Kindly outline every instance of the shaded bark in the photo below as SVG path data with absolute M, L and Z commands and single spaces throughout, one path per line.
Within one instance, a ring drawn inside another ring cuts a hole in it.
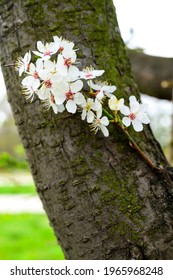
M 138 51 L 128 50 L 128 54 L 130 61 L 132 65 L 132 70 L 134 74 L 134 76 L 137 82 L 140 92 L 143 93 L 150 95 L 157 98 L 171 100 L 172 98 L 173 76 L 173 58 L 168 58 L 152 56 L 136 52 Z
M 52 40 L 52 35 L 61 35 L 73 41 L 80 50 L 79 55 L 82 60 L 82 66 L 91 64 L 97 68 L 106 70 L 105 79 L 117 85 L 117 97 L 122 96 L 127 99 L 129 95 L 134 94 L 139 98 L 138 91 L 132 75 L 129 62 L 126 55 L 125 47 L 121 39 L 113 4 L 111 0 L 95 0 L 33 1 L 29 0 L 19 1 L 1 0 L 0 13 L 2 19 L 1 34 L 1 61 L 9 99 L 19 133 L 26 151 L 32 174 L 36 184 L 37 190 L 56 236 L 62 247 L 67 259 L 173 259 L 173 185 L 171 179 L 166 170 L 161 174 L 154 173 L 137 153 L 130 147 L 126 138 L 119 130 L 111 126 L 111 137 L 105 138 L 99 133 L 95 136 L 90 131 L 87 124 L 80 119 L 80 114 L 73 115 L 66 113 L 55 115 L 50 111 L 45 111 L 37 98 L 30 104 L 21 93 L 18 76 L 13 68 L 3 66 L 15 60 L 18 55 L 24 53 L 29 49 L 35 49 L 35 41 L 40 40 Z M 148 127 L 140 134 L 131 132 L 142 150 L 146 152 L 157 166 L 167 164 L 159 145 L 154 138 L 149 128 Z

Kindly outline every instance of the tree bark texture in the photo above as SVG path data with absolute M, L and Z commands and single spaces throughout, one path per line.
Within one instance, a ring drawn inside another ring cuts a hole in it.
M 173 58 L 168 58 L 152 56 L 141 53 L 136 52 L 138 51 L 132 50 L 128 50 L 128 56 L 132 65 L 132 70 L 134 74 L 134 76 L 137 82 L 140 92 L 143 93 L 150 95 L 157 98 L 171 100 L 172 98 L 173 76 Z
M 82 61 L 82 66 L 92 65 L 98 69 L 105 69 L 104 79 L 117 86 L 116 96 L 127 98 L 134 93 L 139 99 L 139 94 L 132 75 L 129 62 L 126 55 L 126 49 L 121 39 L 113 4 L 111 0 L 59 0 L 41 1 L 27 0 L 21 1 L 1 0 L 0 12 L 1 18 L 1 61 L 9 99 L 20 136 L 22 140 L 36 185 L 37 190 L 56 236 L 63 249 L 67 259 L 173 259 L 173 185 L 170 177 L 166 170 L 161 174 L 156 174 L 136 152 L 130 146 L 125 136 L 115 126 L 110 127 L 110 137 L 106 138 L 99 133 L 94 135 L 78 113 L 74 115 L 66 113 L 55 115 L 50 111 L 46 112 L 36 98 L 33 103 L 28 102 L 21 93 L 20 80 L 13 67 L 4 67 L 4 65 L 13 62 L 19 55 L 23 55 L 26 51 L 35 49 L 36 40 L 51 41 L 53 35 L 63 36 L 73 41 L 79 49 L 78 54 Z M 142 149 L 153 161 L 157 165 L 167 166 L 167 164 L 159 145 L 153 137 L 149 127 L 140 134 L 132 132 L 134 138 Z

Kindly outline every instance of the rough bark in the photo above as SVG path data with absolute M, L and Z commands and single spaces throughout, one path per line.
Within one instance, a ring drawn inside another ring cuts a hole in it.
M 75 42 L 76 46 L 80 49 L 79 54 L 83 65 L 91 65 L 106 70 L 105 79 L 117 85 L 117 96 L 123 96 L 127 99 L 129 95 L 134 94 L 139 97 L 136 85 L 132 76 L 124 45 L 121 39 L 113 4 L 111 0 L 77 0 L 41 1 L 27 0 L 21 1 L 1 0 L 0 13 L 2 19 L 1 32 L 1 60 L 8 93 L 8 97 L 12 108 L 16 124 L 24 146 L 38 192 L 55 234 L 63 249 L 67 259 L 173 259 L 173 185 L 169 175 L 166 171 L 161 174 L 156 174 L 136 152 L 130 147 L 126 138 L 118 129 L 111 127 L 111 136 L 105 139 L 101 134 L 93 135 L 85 122 L 82 122 L 78 113 L 74 116 L 67 113 L 55 115 L 50 111 L 44 111 L 39 101 L 35 99 L 34 103 L 29 103 L 21 93 L 20 80 L 12 67 L 3 67 L 5 64 L 13 62 L 19 54 L 23 54 L 29 49 L 35 49 L 35 41 L 40 40 L 51 41 L 53 35 L 61 35 Z M 157 142 L 148 127 L 143 133 L 131 133 L 140 146 L 150 157 L 156 165 L 168 165 Z
M 132 70 L 134 74 L 134 76 L 137 82 L 140 92 L 150 95 L 157 98 L 171 100 L 172 98 L 173 76 L 173 58 L 166 58 L 147 55 L 142 53 L 137 53 L 139 52 L 135 51 L 128 50 L 128 54 L 130 61 L 132 65 Z

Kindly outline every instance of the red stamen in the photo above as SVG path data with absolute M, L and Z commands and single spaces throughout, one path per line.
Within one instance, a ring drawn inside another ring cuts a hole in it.
M 64 47 L 60 47 L 58 51 L 61 53 L 64 49 Z
M 131 120 L 135 120 L 136 116 L 134 113 L 130 113 L 129 117 Z
M 67 65 L 65 66 L 70 67 L 71 63 L 72 65 L 71 58 L 68 59 L 65 59 L 64 61 L 64 65 Z
M 93 74 L 88 73 L 90 74 L 86 74 L 86 78 L 94 77 L 93 76 Z
M 48 88 L 51 88 L 52 86 L 52 84 L 50 80 L 46 80 L 48 81 L 44 81 L 44 85 Z
M 66 93 L 66 100 L 73 100 L 74 98 L 74 93 L 70 91 Z
M 35 79 L 38 79 L 39 77 L 38 72 L 34 72 L 34 75 L 33 75 Z

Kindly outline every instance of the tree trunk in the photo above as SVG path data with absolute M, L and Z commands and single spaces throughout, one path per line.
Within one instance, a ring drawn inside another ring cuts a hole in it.
M 70 0 L 48 0 L 37 1 L 31 0 L 17 1 L 1 0 L 0 14 L 2 19 L 1 34 L 1 57 L 3 72 L 7 88 L 9 101 L 11 105 L 17 127 L 25 149 L 38 192 L 55 234 L 63 249 L 67 259 L 173 259 L 173 185 L 169 175 L 166 170 L 160 174 L 156 174 L 136 152 L 130 147 L 126 138 L 116 127 L 111 127 L 111 137 L 105 138 L 101 134 L 93 135 L 86 124 L 78 114 L 73 115 L 66 113 L 56 115 L 43 109 L 38 99 L 30 104 L 21 93 L 20 81 L 13 67 L 3 67 L 3 65 L 14 62 L 18 55 L 22 55 L 29 49 L 34 50 L 36 40 L 50 41 L 53 35 L 63 36 L 75 42 L 83 65 L 92 65 L 107 72 L 103 77 L 117 86 L 116 97 L 122 96 L 127 99 L 129 95 L 135 94 L 139 98 L 138 91 L 132 76 L 124 45 L 121 39 L 113 4 L 111 0 Z M 167 166 L 167 163 L 159 146 L 148 127 L 143 133 L 131 133 L 141 148 L 152 160 L 157 165 Z
M 130 61 L 132 65 L 132 70 L 134 74 L 136 81 L 137 81 L 140 92 L 156 97 L 156 98 L 172 100 L 173 74 L 173 58 L 166 58 L 147 55 L 133 50 L 128 50 L 128 54 Z

